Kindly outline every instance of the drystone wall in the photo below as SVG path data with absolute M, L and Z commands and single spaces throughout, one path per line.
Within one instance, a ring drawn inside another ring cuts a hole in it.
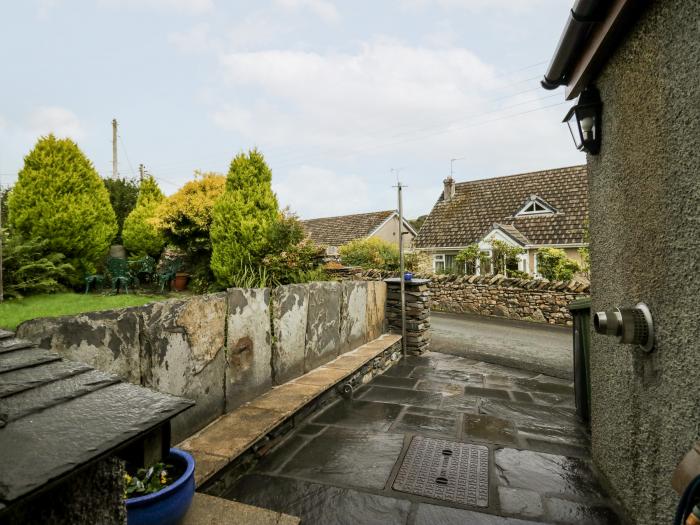
M 173 419 L 173 438 L 180 441 L 217 417 L 234 409 L 279 384 L 299 376 L 377 337 L 384 332 L 386 285 L 382 282 L 349 281 L 345 282 L 322 282 L 283 286 L 273 289 L 230 289 L 226 292 L 165 301 L 137 307 L 51 318 L 41 318 L 22 323 L 17 330 L 18 337 L 31 340 L 72 360 L 83 362 L 131 382 L 196 401 L 196 405 Z
M 470 276 L 414 274 L 414 278 L 424 278 L 430 281 L 429 285 L 431 309 L 437 311 L 477 314 L 568 326 L 573 324 L 567 305 L 574 300 L 590 296 L 590 284 L 576 279 L 569 281 L 551 281 L 544 279 L 529 279 L 509 278 L 501 275 L 489 276 Z M 345 280 L 360 279 L 364 280 L 383 279 L 396 276 L 390 273 L 375 270 L 351 271 L 345 269 L 338 275 Z

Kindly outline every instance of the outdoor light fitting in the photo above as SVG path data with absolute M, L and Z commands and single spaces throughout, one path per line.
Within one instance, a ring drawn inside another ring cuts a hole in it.
M 581 151 L 585 151 L 593 155 L 597 155 L 600 149 L 601 137 L 601 112 L 602 104 L 598 90 L 594 86 L 589 86 L 579 96 L 578 103 L 571 108 L 566 115 L 563 120 L 568 126 L 576 147 Z

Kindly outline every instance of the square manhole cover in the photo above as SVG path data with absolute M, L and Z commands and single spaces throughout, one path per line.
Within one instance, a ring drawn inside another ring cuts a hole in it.
M 477 507 L 487 507 L 489 490 L 489 455 L 487 446 L 467 444 L 419 436 L 415 436 L 410 444 L 393 485 L 393 490 Z

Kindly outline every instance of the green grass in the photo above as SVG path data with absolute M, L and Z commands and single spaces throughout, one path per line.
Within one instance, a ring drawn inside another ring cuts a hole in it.
M 138 295 L 134 294 L 106 295 L 87 295 L 75 293 L 61 293 L 57 294 L 37 295 L 18 300 L 8 300 L 0 304 L 0 328 L 13 330 L 23 321 L 41 317 L 48 317 L 75 314 L 79 313 L 143 305 L 144 304 L 167 299 L 169 297 L 162 295 Z

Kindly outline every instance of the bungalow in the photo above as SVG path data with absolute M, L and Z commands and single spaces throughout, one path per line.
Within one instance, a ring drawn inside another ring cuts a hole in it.
M 496 239 L 525 250 L 519 258 L 517 267 L 511 269 L 537 275 L 537 249 L 550 247 L 563 249 L 569 258 L 580 261 L 578 249 L 586 245 L 586 227 L 588 214 L 586 165 L 581 165 L 458 183 L 450 177 L 444 180 L 444 189 L 413 243 L 414 249 L 432 254 L 433 271 L 437 272 L 455 270 L 455 256 L 465 247 L 477 243 L 482 253 L 490 257 L 492 253 L 492 241 Z M 484 268 L 477 260 L 477 273 L 484 274 L 491 273 L 493 267 Z
M 302 224 L 309 238 L 319 245 L 326 246 L 326 255 L 337 255 L 339 247 L 353 240 L 367 238 L 378 238 L 398 246 L 399 242 L 399 216 L 395 209 L 375 212 L 304 220 Z M 405 218 L 403 222 L 404 246 L 407 250 L 411 248 L 413 240 L 417 233 Z

